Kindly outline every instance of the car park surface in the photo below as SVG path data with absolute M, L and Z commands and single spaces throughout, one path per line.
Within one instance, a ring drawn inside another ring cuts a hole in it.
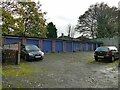
M 67 53 L 46 53 L 43 61 L 36 61 L 28 62 L 23 60 L 20 65 L 16 66 L 17 65 L 4 65 L 2 69 L 3 69 L 2 76 L 2 82 L 3 88 L 118 88 L 118 67 L 117 69 L 118 64 L 118 60 L 114 62 L 111 63 L 107 62 L 95 62 L 93 55 L 94 55 L 94 52 L 71 52 Z

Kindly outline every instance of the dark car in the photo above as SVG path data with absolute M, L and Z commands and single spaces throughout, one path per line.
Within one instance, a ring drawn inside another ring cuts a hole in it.
M 25 59 L 26 60 L 42 60 L 44 56 L 44 54 L 41 50 L 40 48 L 39 48 L 35 45 L 30 44 L 28 45 L 21 45 L 21 58 Z
M 100 59 L 108 60 L 112 62 L 116 59 L 119 58 L 119 54 L 118 49 L 114 46 L 103 46 L 99 47 L 95 50 L 94 55 L 95 60 L 98 61 Z

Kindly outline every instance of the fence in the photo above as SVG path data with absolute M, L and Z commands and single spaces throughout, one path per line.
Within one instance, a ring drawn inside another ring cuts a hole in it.
M 20 43 L 19 42 L 17 43 L 5 44 L 3 47 L 3 52 L 2 59 L 3 63 L 7 63 L 8 64 L 9 63 L 20 64 Z
M 119 45 L 118 47 L 119 43 L 120 38 L 119 40 L 120 37 L 116 36 L 112 37 L 114 38 L 99 38 L 94 40 L 95 42 L 98 41 L 96 42 L 101 42 L 101 40 L 104 44 L 105 45 L 109 45 L 116 46 L 118 49 Z
M 98 46 L 102 45 L 102 43 L 96 42 L 84 42 L 72 40 L 68 40 L 54 39 L 44 39 L 43 37 L 43 39 L 28 37 L 23 37 L 7 36 L 3 36 L 3 45 L 5 44 L 19 42 L 23 44 L 34 44 L 41 48 L 42 51 L 47 53 L 54 52 L 68 52 L 83 51 L 90 51 L 95 50 Z

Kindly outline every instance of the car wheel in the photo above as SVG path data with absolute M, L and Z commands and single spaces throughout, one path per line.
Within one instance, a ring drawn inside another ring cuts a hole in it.
M 98 61 L 98 58 L 95 58 L 95 61 Z
M 28 55 L 25 55 L 24 59 L 27 61 L 28 61 Z
M 43 57 L 41 56 L 40 60 L 43 60 Z

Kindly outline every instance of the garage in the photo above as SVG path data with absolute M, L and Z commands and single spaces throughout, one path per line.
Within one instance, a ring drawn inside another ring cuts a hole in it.
M 80 43 L 78 42 L 74 42 L 74 51 L 80 51 Z
M 97 46 L 97 44 L 95 42 L 93 45 L 93 49 L 96 50 Z
M 47 39 L 46 41 L 45 38 L 42 42 L 42 51 L 45 52 L 52 52 L 52 40 Z
M 88 43 L 88 50 L 91 51 L 92 49 L 92 44 L 90 43 Z
M 63 41 L 57 40 L 56 39 L 55 51 L 56 52 L 63 52 Z
M 33 44 L 38 46 L 39 48 L 39 40 L 31 39 L 27 39 L 26 42 L 26 44 Z
M 9 38 L 11 37 L 7 38 L 6 37 L 5 44 L 9 44 L 18 42 L 22 43 L 22 39 L 20 38 Z
M 72 41 L 66 41 L 66 51 L 68 52 L 72 52 Z
M 86 44 L 84 43 L 82 43 L 82 51 L 85 51 L 86 49 Z

